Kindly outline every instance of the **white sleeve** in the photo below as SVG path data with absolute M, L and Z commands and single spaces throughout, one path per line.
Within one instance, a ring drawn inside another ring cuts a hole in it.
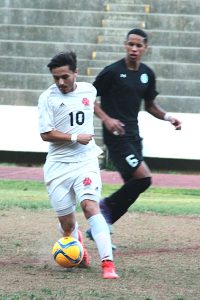
M 55 129 L 54 123 L 53 114 L 52 110 L 48 102 L 48 97 L 44 92 L 39 98 L 38 104 L 39 120 L 39 129 L 40 133 L 43 133 L 51 131 L 54 129 Z

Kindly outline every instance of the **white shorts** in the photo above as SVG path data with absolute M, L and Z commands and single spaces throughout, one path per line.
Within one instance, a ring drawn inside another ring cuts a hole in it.
M 56 162 L 46 162 L 44 166 L 44 178 L 48 193 L 49 198 L 51 202 L 53 208 L 56 212 L 58 216 L 62 216 L 67 215 L 75 211 L 77 202 L 81 203 L 80 202 L 86 199 L 92 200 L 98 202 L 100 198 L 102 186 L 100 173 L 98 159 L 97 158 L 87 161 L 74 163 Z

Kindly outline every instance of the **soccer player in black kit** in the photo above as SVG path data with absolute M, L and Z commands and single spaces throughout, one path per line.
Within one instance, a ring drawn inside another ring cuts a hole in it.
M 177 119 L 166 112 L 154 101 L 158 93 L 156 90 L 156 79 L 153 70 L 140 61 L 142 56 L 146 51 L 148 46 L 148 36 L 143 30 L 135 28 L 128 32 L 124 45 L 126 50 L 126 56 L 118 61 L 111 64 L 103 69 L 96 78 L 93 84 L 97 90 L 97 95 L 101 97 L 101 104 L 95 103 L 95 113 L 101 120 L 103 124 L 103 134 L 104 142 L 109 152 L 109 156 L 124 180 L 124 185 L 118 190 L 111 195 L 101 200 L 100 203 L 101 210 L 108 224 L 114 224 L 120 217 L 126 213 L 128 209 L 145 190 L 151 186 L 151 172 L 143 159 L 141 138 L 139 134 L 138 121 L 138 114 L 143 100 L 144 102 L 144 107 L 147 112 L 159 119 L 169 121 L 177 130 L 181 129 L 181 122 Z

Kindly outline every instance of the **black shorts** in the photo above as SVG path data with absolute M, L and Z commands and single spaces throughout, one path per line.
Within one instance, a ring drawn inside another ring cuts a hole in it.
M 115 136 L 113 137 L 110 136 L 109 139 L 106 139 L 105 142 L 106 145 L 109 153 L 109 157 L 112 161 L 116 168 L 119 172 L 124 180 L 125 181 L 129 180 L 132 176 L 132 174 L 139 166 L 143 160 L 142 149 L 142 141 L 141 137 L 137 135 L 136 137 Z

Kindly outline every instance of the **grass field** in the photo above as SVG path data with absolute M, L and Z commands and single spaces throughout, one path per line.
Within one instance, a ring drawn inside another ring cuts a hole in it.
M 151 188 L 143 194 L 137 202 L 131 207 L 129 212 L 115 224 L 114 229 L 113 242 L 119 247 L 114 254 L 117 270 L 120 276 L 119 280 L 102 280 L 99 258 L 95 245 L 92 241 L 87 241 L 87 247 L 91 257 L 91 266 L 89 270 L 78 269 L 66 270 L 56 265 L 51 256 L 51 249 L 54 242 L 60 237 L 57 228 L 57 221 L 48 201 L 46 190 L 42 182 L 30 181 L 0 180 L 0 226 L 1 230 L 0 259 L 0 300 L 48 299 L 93 300 L 107 299 L 112 300 L 200 300 L 200 295 L 200 236 L 199 232 L 200 224 L 200 190 L 160 188 Z M 82 230 L 86 230 L 88 225 L 78 207 L 77 219 Z M 120 186 L 114 185 L 103 185 L 103 195 L 105 196 L 115 191 Z
M 141 212 L 152 212 L 171 215 L 200 215 L 200 190 L 186 189 L 160 188 L 154 188 L 152 187 L 140 196 L 140 200 L 135 203 L 130 209 L 130 211 Z M 47 197 L 47 193 L 43 183 L 39 181 L 28 181 L 6 180 L 0 180 L 0 209 L 9 209 L 13 207 L 19 207 L 25 209 L 47 209 L 51 207 Z M 107 185 L 109 184 L 103 186 L 103 190 L 102 195 L 105 196 L 110 194 L 120 187 L 117 185 Z

